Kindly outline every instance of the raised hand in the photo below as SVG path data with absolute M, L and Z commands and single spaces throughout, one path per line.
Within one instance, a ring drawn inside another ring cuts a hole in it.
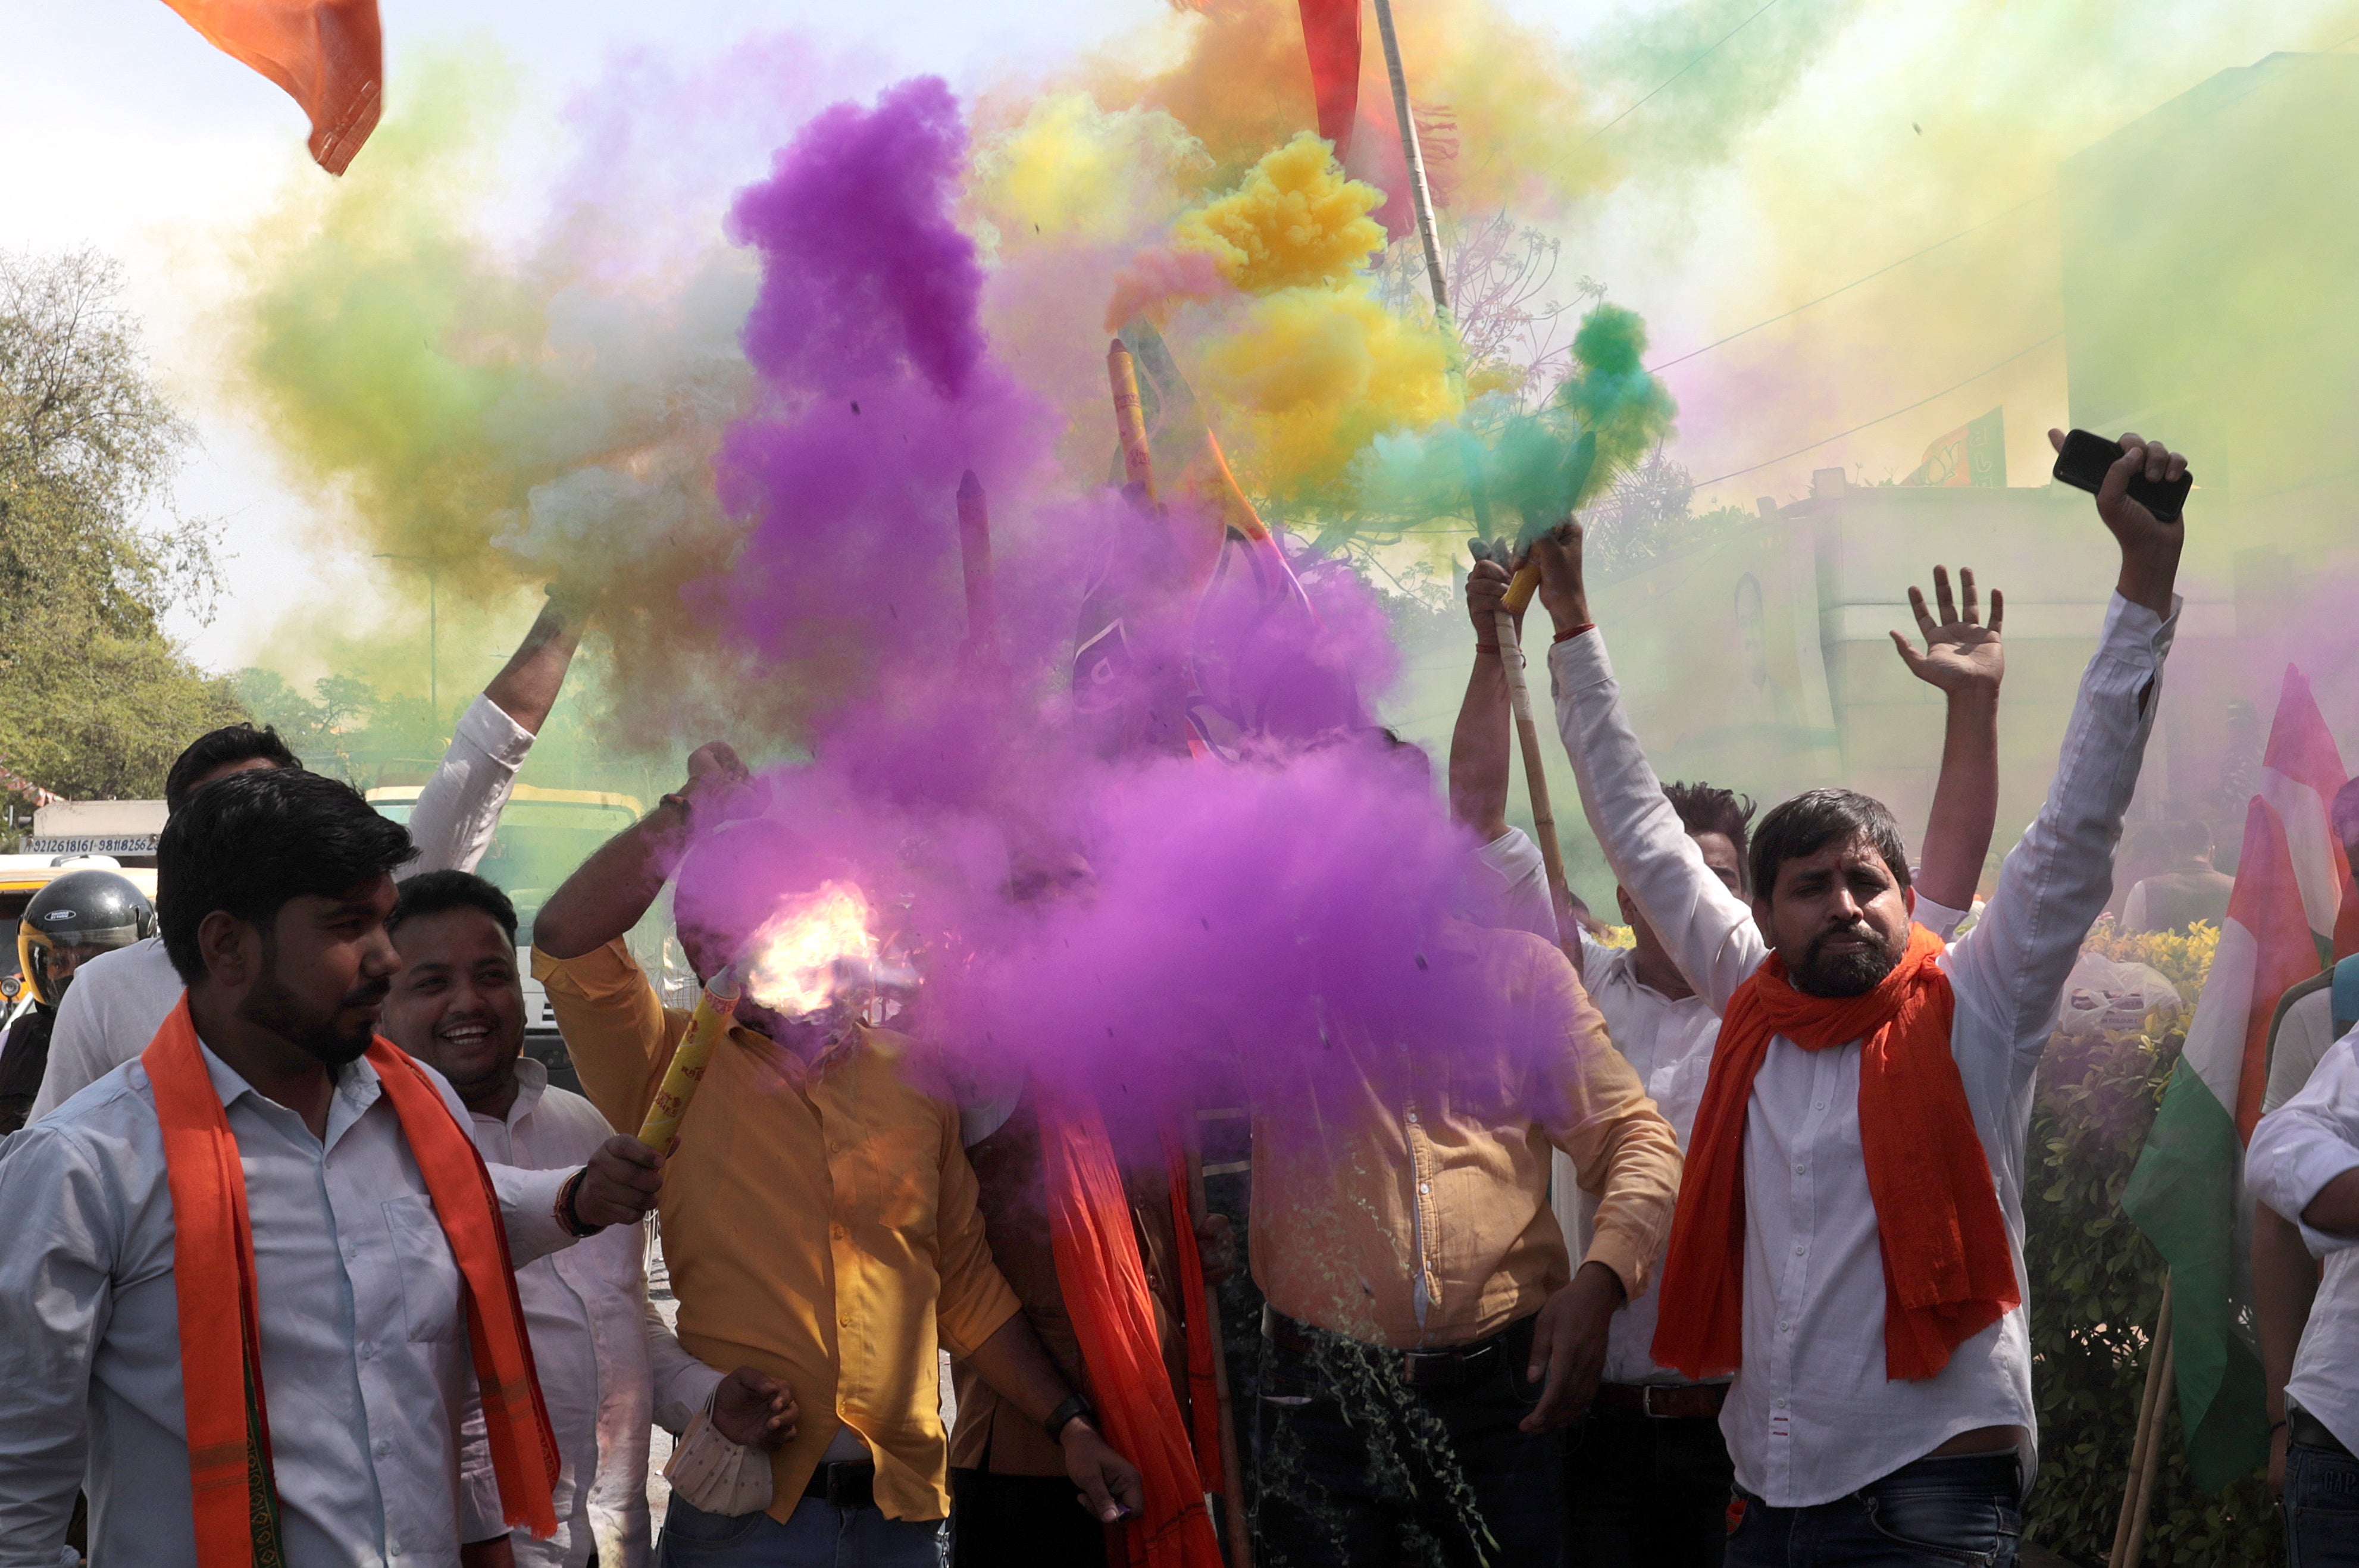
M 2149 482 L 2175 481 L 2188 473 L 2185 457 L 2131 431 L 2120 437 L 2121 455 L 2111 466 L 2094 501 L 2100 516 L 2121 547 L 2123 564 L 2117 589 L 2127 601 L 2143 605 L 2169 617 L 2176 571 L 2185 537 L 2184 517 L 2160 519 L 2126 492 L 2131 478 L 2141 472 Z M 2052 446 L 2060 452 L 2065 432 L 2052 428 L 2049 433 Z
M 1511 581 L 1510 554 L 1503 541 L 1499 545 L 1484 547 L 1488 553 L 1477 557 L 1470 568 L 1466 591 L 1467 608 L 1479 648 L 1493 651 L 1498 647 L 1496 614 L 1501 610 Z M 1516 629 L 1520 632 L 1521 615 L 1516 617 Z
M 1563 523 L 1539 537 L 1531 546 L 1526 559 L 1539 565 L 1542 576 L 1538 597 L 1549 612 L 1557 633 L 1591 622 L 1582 564 L 1583 530 L 1578 521 L 1570 517 Z
M 1947 568 L 1938 565 L 1933 569 L 1939 620 L 1930 612 L 1922 591 L 1912 584 L 1908 591 L 1910 606 L 1926 646 L 1920 654 L 1900 631 L 1890 633 L 1899 655 L 1915 677 L 1947 692 L 1958 692 L 1979 685 L 1996 690 L 2004 675 L 2004 656 L 2001 634 L 2004 608 L 2003 593 L 1992 591 L 1988 625 L 1981 621 L 1974 577 L 1971 568 L 1961 568 L 1959 582 L 1962 608 L 1953 600 Z

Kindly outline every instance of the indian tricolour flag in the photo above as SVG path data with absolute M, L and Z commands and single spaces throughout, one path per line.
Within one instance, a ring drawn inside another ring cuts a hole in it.
M 2262 1372 L 2249 1321 L 2249 1200 L 2241 1183 L 2244 1148 L 2257 1119 L 2267 1070 L 2267 1029 L 2284 990 L 2317 974 L 2323 965 L 2347 869 L 2327 820 L 2329 804 L 2345 779 L 2334 743 L 2304 679 L 2289 667 L 2267 749 L 2260 791 L 2250 800 L 2234 887 L 2209 976 L 2157 1117 L 2124 1195 L 2124 1207 L 2170 1263 L 2177 1385 L 2191 1472 L 2199 1486 L 2217 1490 L 2266 1460 L 2268 1435 Z

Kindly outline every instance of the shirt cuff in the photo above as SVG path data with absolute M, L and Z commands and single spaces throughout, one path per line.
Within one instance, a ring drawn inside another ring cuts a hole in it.
M 1602 633 L 1593 628 L 1581 635 L 1552 646 L 1548 656 L 1551 677 L 1560 690 L 1583 690 L 1613 676 Z
M 937 1325 L 940 1339 L 955 1358 L 964 1359 L 1021 1311 L 1021 1304 L 1012 1290 L 999 1277 L 994 1268 L 992 1286 L 971 1293 L 981 1299 L 961 1302 L 947 1302 L 937 1313 Z
M 463 713 L 453 733 L 453 744 L 464 740 L 488 758 L 512 771 L 520 767 L 534 744 L 535 736 L 517 724 L 487 695 L 479 695 Z
M 541 1171 L 494 1165 L 490 1168 L 500 1200 L 512 1263 L 517 1268 L 574 1245 L 578 1238 L 556 1219 L 556 1200 L 565 1185 L 583 1166 Z
M 2099 642 L 2100 652 L 2109 652 L 2139 663 L 2158 662 L 2170 651 L 2184 603 L 2182 596 L 2173 594 L 2169 616 L 2159 616 L 2149 607 L 2130 603 L 2116 590 L 2111 596 Z
M 1636 1301 L 1647 1284 L 1647 1255 L 1617 1229 L 1601 1226 L 1596 1231 L 1582 1261 L 1583 1265 L 1593 1261 L 1603 1264 L 1616 1275 L 1623 1286 L 1625 1302 Z
M 1920 893 L 1917 899 L 1914 921 L 1948 942 L 1970 911 L 1947 906 Z
M 721 1383 L 730 1375 L 692 1357 L 683 1357 L 683 1364 L 654 1391 L 653 1412 L 660 1424 L 677 1435 L 683 1432 L 697 1414 L 704 1410 Z
M 2349 1171 L 2359 1168 L 2359 1153 L 2347 1145 L 2329 1141 L 2299 1152 L 2288 1152 L 2285 1157 L 2288 1169 L 2283 1182 L 2271 1184 L 2299 1198 L 2293 1214 L 2288 1216 L 2296 1224 L 2311 1255 L 2321 1258 L 2359 1246 L 2359 1236 L 2318 1231 L 2300 1220 L 2300 1214 L 2331 1182 Z

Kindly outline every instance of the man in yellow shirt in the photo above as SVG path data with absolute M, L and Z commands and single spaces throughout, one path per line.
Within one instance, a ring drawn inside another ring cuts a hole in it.
M 662 1559 L 671 1564 L 935 1568 L 949 1508 L 947 1450 L 939 1413 L 938 1345 L 965 1359 L 1022 1414 L 1049 1430 L 1090 1511 L 1108 1524 L 1141 1505 L 1138 1473 L 1097 1433 L 1088 1404 L 1056 1372 L 989 1255 L 956 1112 L 917 1083 L 914 1042 L 890 1030 L 857 1025 L 832 1032 L 769 1012 L 747 1000 L 714 1053 L 667 1170 L 661 1223 L 684 1347 L 709 1366 L 753 1366 L 788 1383 L 803 1413 L 796 1439 L 773 1457 L 774 1500 L 766 1517 L 727 1518 L 671 1499 Z M 674 875 L 700 890 L 776 844 L 782 827 L 756 821 L 758 792 L 732 750 L 716 743 L 691 757 L 687 785 L 592 855 L 544 905 L 534 924 L 534 961 L 589 1097 L 615 1127 L 639 1127 L 687 1025 L 688 1014 L 666 1010 L 622 941 Z M 760 919 L 742 894 L 706 898 L 679 934 L 701 978 L 729 964 Z

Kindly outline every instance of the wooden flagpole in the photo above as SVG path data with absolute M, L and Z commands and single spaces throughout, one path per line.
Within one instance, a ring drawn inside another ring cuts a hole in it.
M 1451 377 L 1462 397 L 1463 381 L 1445 272 L 1440 252 L 1429 182 L 1407 85 L 1390 0 L 1373 0 L 1409 180 L 1414 216 L 1439 324 L 1451 345 Z M 1515 613 L 1503 608 L 1496 616 L 1496 627 L 1534 818 L 1534 835 L 1542 854 L 1553 908 L 1560 919 L 1571 905 Z M 1488 505 L 1479 475 L 1473 485 L 1478 528 L 1486 538 L 1489 532 Z
M 2142 1555 L 2145 1531 L 2160 1457 L 2161 1433 L 2172 1395 L 2172 1308 L 2169 1276 L 2166 1272 L 2161 1303 L 2149 1347 L 2145 1382 L 2114 1540 L 2108 1560 L 2108 1568 L 2136 1568 Z

